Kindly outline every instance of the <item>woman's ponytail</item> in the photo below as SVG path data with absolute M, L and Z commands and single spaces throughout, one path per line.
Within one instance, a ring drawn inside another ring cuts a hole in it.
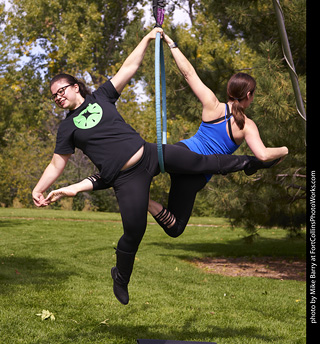
M 249 75 L 245 73 L 238 73 L 233 75 L 228 82 L 227 88 L 227 92 L 229 100 L 233 101 L 232 108 L 232 113 L 234 117 L 236 123 L 240 130 L 244 129 L 245 120 L 245 116 L 244 107 L 239 102 L 247 97 L 248 92 L 252 94 L 255 90 L 256 84 L 255 80 Z
M 238 99 L 234 99 L 234 101 L 232 105 L 232 114 L 234 118 L 235 122 L 241 131 L 244 127 L 245 121 L 245 116 L 244 109 L 241 105 Z

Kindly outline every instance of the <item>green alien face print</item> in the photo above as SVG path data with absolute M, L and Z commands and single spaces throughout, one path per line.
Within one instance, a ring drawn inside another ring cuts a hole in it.
M 73 119 L 75 126 L 80 129 L 89 129 L 95 127 L 100 121 L 102 117 L 103 112 L 101 106 L 96 103 L 92 104 L 89 104 L 78 116 Z

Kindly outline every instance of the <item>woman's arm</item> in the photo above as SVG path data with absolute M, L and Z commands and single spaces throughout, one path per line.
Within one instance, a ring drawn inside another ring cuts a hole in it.
M 95 191 L 105 189 L 109 187 L 107 184 L 105 184 L 99 173 L 97 173 L 88 177 L 80 182 L 55 190 L 51 191 L 47 197 L 44 201 L 44 205 L 48 205 L 51 203 L 55 202 L 64 197 L 74 197 L 80 192 L 90 191 L 94 190 Z
M 251 119 L 246 118 L 245 128 L 243 129 L 244 133 L 244 137 L 249 147 L 255 156 L 260 160 L 265 161 L 269 161 L 283 157 L 288 154 L 288 148 L 284 146 L 282 147 L 266 147 L 262 141 L 257 127 L 255 123 Z
M 116 74 L 111 80 L 113 85 L 120 95 L 126 85 L 134 75 L 136 73 L 142 62 L 147 48 L 151 40 L 155 39 L 158 31 L 162 36 L 163 30 L 160 28 L 154 28 L 151 32 L 147 34 L 133 51 L 127 58 L 119 70 Z
M 201 80 L 197 74 L 194 68 L 178 47 L 171 48 L 172 55 L 180 71 L 191 88 L 202 104 L 203 106 L 203 112 L 202 116 L 204 121 L 208 112 L 212 117 L 212 111 L 215 111 L 220 103 L 219 101 L 211 89 L 206 86 Z M 170 45 L 174 43 L 172 39 L 168 35 L 164 35 L 164 39 L 167 44 Z
M 76 196 L 79 192 L 90 191 L 93 189 L 93 185 L 91 181 L 87 178 L 80 182 L 55 190 L 51 191 L 47 197 L 44 201 L 45 205 L 49 205 L 51 203 L 55 202 L 64 197 L 72 197 Z
M 71 155 L 71 154 L 66 155 L 54 154 L 50 163 L 45 170 L 37 184 L 33 190 L 32 194 L 35 205 L 39 207 L 44 206 L 43 201 L 44 203 L 44 198 L 43 194 L 57 179 L 62 173 Z

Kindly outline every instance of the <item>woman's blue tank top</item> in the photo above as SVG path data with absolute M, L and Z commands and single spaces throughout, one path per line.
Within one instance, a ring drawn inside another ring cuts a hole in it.
M 218 154 L 233 154 L 237 150 L 239 146 L 235 143 L 232 135 L 230 118 L 233 116 L 230 114 L 228 105 L 226 104 L 225 116 L 213 121 L 209 122 L 202 122 L 196 134 L 188 139 L 180 141 L 183 143 L 192 151 L 201 154 L 205 155 Z M 229 137 L 226 126 L 226 122 L 228 122 L 229 128 L 230 137 Z M 208 182 L 213 175 L 205 175 Z

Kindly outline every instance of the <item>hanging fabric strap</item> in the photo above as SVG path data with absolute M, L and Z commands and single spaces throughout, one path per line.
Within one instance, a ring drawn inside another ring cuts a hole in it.
M 161 34 L 157 32 L 155 43 L 155 85 L 156 115 L 157 137 L 157 147 L 159 164 L 161 172 L 164 173 L 165 171 L 164 165 L 162 145 L 167 143 L 167 127 L 166 92 L 165 69 L 164 61 L 163 44 L 161 38 Z M 153 0 L 153 12 L 156 22 L 155 27 L 161 27 L 164 19 L 164 14 L 165 0 Z M 162 101 L 162 108 L 161 105 L 161 99 Z M 162 99 L 160 98 L 162 93 Z
M 156 115 L 157 137 L 157 147 L 159 164 L 161 172 L 165 172 L 164 166 L 162 144 L 167 144 L 167 132 L 166 99 L 166 93 L 165 70 L 164 59 L 163 46 L 162 41 L 160 37 L 160 33 L 157 33 L 156 37 L 155 46 L 155 83 L 156 105 Z M 162 108 L 161 105 L 161 99 L 162 101 Z M 162 100 L 161 97 L 161 92 L 162 94 Z M 161 82 L 159 81 L 161 77 Z

